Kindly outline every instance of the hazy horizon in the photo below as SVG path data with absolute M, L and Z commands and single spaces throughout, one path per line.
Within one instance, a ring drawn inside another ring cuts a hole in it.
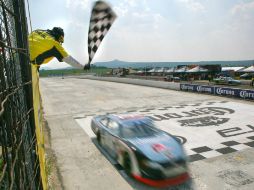
M 96 53 L 93 62 L 108 61 L 116 59 L 126 61 L 147 61 L 174 62 L 211 61 L 242 60 L 254 60 L 254 42 L 253 36 L 254 32 L 254 0 L 175 0 L 167 1 L 159 0 L 155 1 L 149 0 L 108 0 L 118 17 Z M 87 38 L 91 9 L 94 0 L 55 0 L 53 1 L 46 0 L 38 2 L 30 1 L 30 9 L 32 25 L 32 29 L 46 29 L 59 26 L 65 29 L 65 42 L 63 46 L 69 53 L 83 64 L 88 61 L 87 48 Z M 67 65 L 63 63 L 59 63 L 54 59 L 47 67 L 57 68 L 66 67 Z M 47 8 L 47 14 L 43 11 L 42 7 Z
M 234 67 L 241 67 L 239 66 L 247 67 L 253 65 L 254 65 L 254 60 L 250 60 L 230 61 L 210 61 L 190 62 L 128 62 L 117 60 L 112 60 L 114 61 L 100 62 L 95 63 L 95 66 L 100 67 L 116 68 L 121 67 L 143 68 L 146 67 L 175 67 L 179 65 L 185 65 L 183 64 L 189 65 L 193 64 L 194 65 L 200 65 L 219 64 L 219 62 L 222 66 L 223 67 L 229 67 L 227 66 Z M 66 67 L 57 68 L 47 67 L 47 65 L 44 65 L 46 66 L 40 68 L 45 70 L 64 69 L 71 69 L 73 68 L 67 65 L 66 66 Z

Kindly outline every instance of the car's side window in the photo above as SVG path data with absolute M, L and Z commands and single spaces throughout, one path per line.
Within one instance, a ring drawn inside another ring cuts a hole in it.
M 132 128 L 124 127 L 122 129 L 122 136 L 125 138 L 130 138 L 134 136 L 135 134 L 135 133 Z
M 118 129 L 119 127 L 118 123 L 112 120 L 110 120 L 108 126 L 109 129 Z
M 100 121 L 103 125 L 107 127 L 108 123 L 108 118 L 102 118 L 104 119 L 100 119 L 102 120 Z
M 116 122 L 112 120 L 109 120 L 108 126 L 107 126 L 110 130 L 111 132 L 117 135 L 119 134 L 119 124 Z

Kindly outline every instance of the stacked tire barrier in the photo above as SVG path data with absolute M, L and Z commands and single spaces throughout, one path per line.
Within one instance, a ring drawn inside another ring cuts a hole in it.
M 35 123 L 36 118 L 34 114 L 42 115 L 38 111 L 34 109 L 33 95 L 31 71 L 31 66 L 29 62 L 29 57 L 27 36 L 28 34 L 24 0 L 0 0 L 0 189 L 46 189 L 46 184 L 45 161 L 43 142 L 43 134 L 39 125 Z

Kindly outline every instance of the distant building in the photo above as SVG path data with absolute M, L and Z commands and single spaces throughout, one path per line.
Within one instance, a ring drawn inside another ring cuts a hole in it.
M 128 74 L 129 74 L 129 69 L 123 68 L 113 68 L 111 72 L 112 75 L 115 76 L 124 76 Z

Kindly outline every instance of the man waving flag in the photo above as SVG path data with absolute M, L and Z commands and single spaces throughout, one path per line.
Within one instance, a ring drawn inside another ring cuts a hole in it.
M 88 46 L 89 60 L 88 64 L 85 65 L 84 69 L 90 69 L 90 64 L 95 54 L 98 49 L 100 44 L 112 25 L 116 18 L 116 15 L 109 5 L 106 2 L 102 1 L 96 1 L 94 5 L 92 10 L 88 35 Z

